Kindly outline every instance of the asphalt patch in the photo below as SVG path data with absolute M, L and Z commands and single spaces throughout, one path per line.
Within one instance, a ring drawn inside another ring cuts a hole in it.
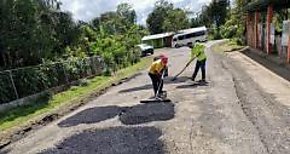
M 61 143 L 54 148 L 45 150 L 40 153 L 45 154 L 59 154 L 63 153 L 72 154 L 133 154 L 161 154 L 165 153 L 164 147 L 164 143 L 159 139 L 162 134 L 162 131 L 154 127 L 137 127 L 133 128 L 119 127 L 113 127 L 115 128 L 101 129 L 102 130 L 95 129 L 91 130 L 87 130 L 83 132 L 72 136 L 66 139 Z
M 100 122 L 109 119 L 113 118 L 119 114 L 120 112 L 121 114 L 121 108 L 117 106 L 108 106 L 106 107 L 90 108 L 83 111 L 71 117 L 70 117 L 63 121 L 58 124 L 58 126 L 63 127 L 67 127 L 76 126 L 80 124 L 90 124 Z
M 135 125 L 149 122 L 156 121 L 164 121 L 168 120 L 173 119 L 175 115 L 174 104 L 172 103 L 151 103 L 147 104 L 142 104 L 134 106 L 129 108 L 123 112 L 122 113 L 119 118 L 122 123 L 126 125 Z

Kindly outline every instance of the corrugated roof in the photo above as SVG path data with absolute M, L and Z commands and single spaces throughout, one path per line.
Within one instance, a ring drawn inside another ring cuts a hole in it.
M 274 9 L 289 8 L 290 6 L 290 0 L 258 0 L 253 2 L 252 2 L 247 5 L 247 6 L 244 7 L 245 11 L 250 12 L 259 11 L 263 11 L 267 10 L 267 6 L 271 4 L 273 5 Z

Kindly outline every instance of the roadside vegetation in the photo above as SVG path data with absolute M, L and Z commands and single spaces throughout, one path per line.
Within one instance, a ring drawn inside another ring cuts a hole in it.
M 74 20 L 70 13 L 61 11 L 61 3 L 57 0 L 9 0 L 0 2 L 0 70 L 0 105 L 4 105 L 14 100 L 42 92 L 48 90 L 47 94 L 26 103 L 27 105 L 17 107 L 0 113 L 0 129 L 1 135 L 6 132 L 11 132 L 22 127 L 38 121 L 47 116 L 55 114 L 57 115 L 70 110 L 78 106 L 105 89 L 125 78 L 129 77 L 146 68 L 152 60 L 150 57 L 142 59 L 140 51 L 134 47 L 140 43 L 143 36 L 150 33 L 144 27 L 137 24 L 136 21 L 137 17 L 134 9 L 128 3 L 122 3 L 117 6 L 116 11 L 106 12 L 88 22 Z M 50 92 L 51 88 L 57 87 L 64 86 L 70 88 L 66 91 L 53 94 Z M 79 86 L 72 86 L 74 82 L 79 82 Z
M 214 52 L 218 52 L 222 53 L 226 52 L 230 52 L 242 50 L 245 46 L 240 45 L 239 46 L 235 40 L 226 40 L 226 41 L 219 44 L 218 42 L 218 44 L 213 46 L 212 49 Z
M 148 33 L 146 29 L 136 23 L 136 14 L 134 9 L 127 3 L 122 3 L 116 7 L 116 11 L 106 12 L 88 22 L 79 21 L 75 21 L 70 13 L 61 11 L 61 3 L 57 0 L 17 0 L 13 1 L 0 1 L 0 32 L 1 36 L 0 41 L 0 104 L 4 104 L 14 100 L 35 94 L 48 89 L 70 83 L 86 77 L 103 74 L 110 75 L 120 69 L 125 68 L 140 61 L 140 51 L 134 47 L 141 42 L 141 38 Z M 100 57 L 100 59 L 92 61 L 96 57 Z
M 128 78 L 134 75 L 135 73 L 148 67 L 152 61 L 152 57 L 148 57 L 143 59 L 138 63 L 134 65 L 124 69 L 118 70 L 114 76 L 98 76 L 92 79 L 80 82 L 79 86 L 72 86 L 69 90 L 53 95 L 47 93 L 41 96 L 40 99 L 34 100 L 34 102 L 27 105 L 16 108 L 0 114 L 0 132 L 7 131 L 12 131 L 14 128 L 23 127 L 36 122 L 49 115 L 61 115 L 64 113 L 69 111 L 75 107 L 73 106 L 79 106 L 79 105 L 88 101 L 103 90 L 109 87 L 113 84 L 117 84 L 120 80 Z
M 232 1 L 226 0 L 212 0 L 209 5 L 204 5 L 202 11 L 198 13 L 197 17 L 192 19 L 192 25 L 197 26 L 205 25 L 209 28 L 210 34 L 210 39 L 232 39 L 240 45 L 244 44 L 245 38 L 244 39 L 245 25 L 244 27 L 245 23 L 246 20 L 244 16 L 243 10 L 247 3 L 248 3 L 252 0 L 236 0 Z

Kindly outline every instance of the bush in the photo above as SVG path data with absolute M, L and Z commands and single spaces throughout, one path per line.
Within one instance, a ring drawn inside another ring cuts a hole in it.
M 37 68 L 31 68 L 14 70 L 13 73 L 13 79 L 20 98 L 34 94 L 42 91 L 51 86 L 51 83 L 49 82 L 47 74 L 46 75 L 43 71 L 42 72 L 40 67 L 35 67 Z
M 7 72 L 4 72 L 0 73 L 0 104 L 2 104 L 8 102 L 9 102 L 16 99 L 16 95 L 13 88 L 9 74 L 9 72 L 5 71 Z
M 225 38 L 232 38 L 236 36 L 237 34 L 237 27 L 235 26 L 229 25 L 231 26 L 225 27 L 227 26 L 223 26 L 222 25 L 221 30 L 220 32 L 222 37 Z

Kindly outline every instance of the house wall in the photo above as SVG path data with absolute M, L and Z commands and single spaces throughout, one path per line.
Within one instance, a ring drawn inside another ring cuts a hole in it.
M 269 5 L 267 9 L 266 16 L 266 21 L 261 21 L 261 12 L 255 11 L 257 12 L 251 12 L 247 14 L 246 21 L 246 39 L 247 45 L 253 48 L 258 49 L 262 51 L 267 53 L 268 55 L 273 54 L 274 54 L 280 57 L 281 61 L 284 63 L 289 63 L 290 61 L 290 39 L 288 45 L 289 46 L 282 46 L 282 34 L 276 34 L 276 31 L 275 34 L 275 39 L 273 44 L 270 40 L 271 36 L 271 24 L 273 20 L 273 14 L 275 10 L 274 10 L 272 5 Z

